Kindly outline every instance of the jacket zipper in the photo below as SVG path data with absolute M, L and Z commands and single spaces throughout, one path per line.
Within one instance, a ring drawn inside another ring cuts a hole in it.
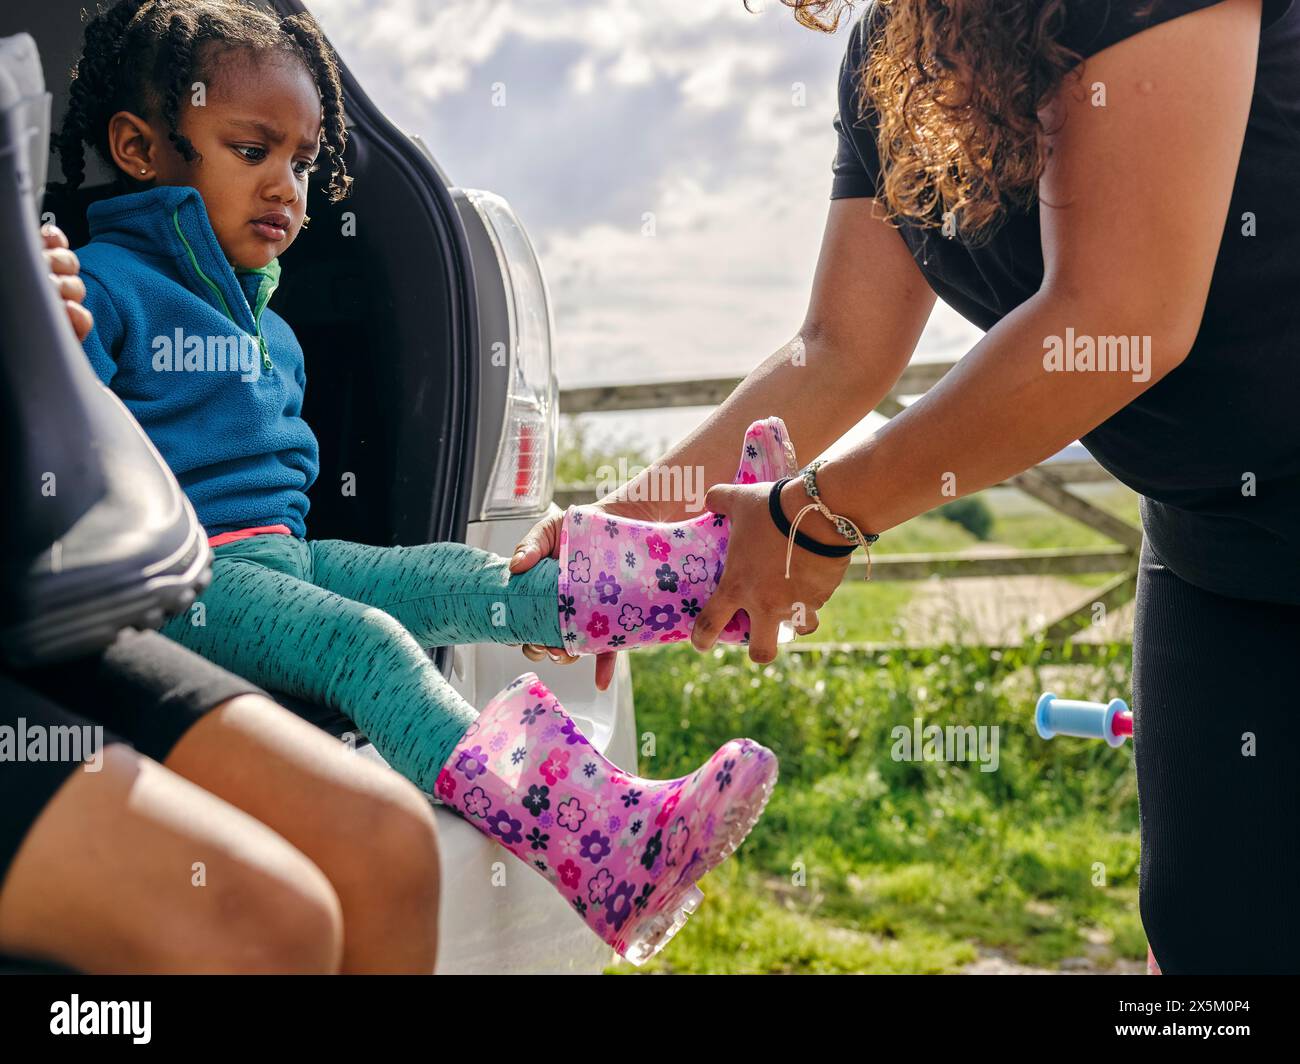
M 192 248 L 181 227 L 179 219 L 179 209 L 173 211 L 173 221 L 176 231 L 184 246 L 191 264 L 198 275 L 211 289 L 220 301 L 223 311 L 229 320 L 238 327 L 239 324 L 232 314 L 221 290 L 208 276 L 199 265 Z M 262 330 L 260 320 L 261 314 L 278 285 L 272 284 L 268 285 L 263 274 L 263 282 L 259 287 L 259 297 L 253 314 L 257 339 L 261 353 L 263 370 L 269 370 L 273 368 L 268 349 Z
M 257 337 L 262 355 L 263 370 L 272 370 L 272 365 L 267 344 L 264 337 L 261 324 L 261 315 L 278 285 L 271 282 L 264 273 L 259 288 L 259 293 L 254 310 L 254 318 Z

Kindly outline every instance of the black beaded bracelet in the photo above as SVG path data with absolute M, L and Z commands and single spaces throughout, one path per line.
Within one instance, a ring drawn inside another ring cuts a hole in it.
M 841 558 L 850 555 L 857 549 L 855 543 L 842 546 L 824 544 L 806 535 L 800 531 L 795 531 L 794 540 L 797 545 L 813 553 L 824 557 Z M 782 535 L 789 540 L 791 529 L 791 523 L 784 514 L 780 500 L 780 493 L 784 486 L 794 478 L 786 477 L 775 482 L 769 494 L 769 512 L 774 523 Z

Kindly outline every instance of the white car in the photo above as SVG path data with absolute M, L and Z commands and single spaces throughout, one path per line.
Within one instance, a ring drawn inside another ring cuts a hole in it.
M 492 193 L 455 188 L 422 141 L 394 127 L 341 65 L 351 132 L 346 163 L 356 179 L 353 197 L 337 205 L 315 196 L 310 225 L 276 296 L 276 309 L 293 325 L 306 353 L 309 382 L 304 412 L 321 442 L 321 470 L 311 497 L 311 535 L 387 545 L 456 540 L 509 556 L 528 527 L 551 506 L 558 417 L 547 289 L 529 238 L 507 203 Z M 443 877 L 439 972 L 598 972 L 615 958 L 543 877 L 439 806 Z M 516 648 L 484 645 L 434 651 L 439 666 L 471 704 L 482 704 L 521 672 L 537 670 L 597 747 L 619 765 L 635 769 L 635 730 L 629 669 L 623 660 L 608 692 L 595 691 L 592 666 L 533 666 Z M 0 37 L 26 32 L 35 39 L 45 71 L 69 71 L 81 46 L 84 0 L 7 0 L 0 12 Z M 86 205 L 110 192 L 109 174 L 88 158 L 86 185 L 71 199 L 46 195 L 43 214 L 65 229 L 74 248 L 86 241 Z M 358 756 L 379 757 L 344 716 L 285 698 L 285 704 L 333 734 L 357 743 Z M 52 128 L 59 126 L 69 90 L 59 76 L 52 86 Z M 261 0 L 284 16 L 305 9 L 297 0 Z

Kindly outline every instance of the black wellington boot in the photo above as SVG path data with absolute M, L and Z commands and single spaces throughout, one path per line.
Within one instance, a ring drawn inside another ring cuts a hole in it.
M 55 662 L 101 649 L 126 627 L 157 627 L 171 614 L 186 609 L 211 578 L 207 539 L 180 487 L 140 427 L 115 395 L 99 382 L 73 332 L 44 263 L 37 222 L 48 143 L 49 103 L 34 42 L 25 34 L 0 40 L 0 414 L 3 420 L 3 513 L 0 518 L 0 657 L 15 667 Z

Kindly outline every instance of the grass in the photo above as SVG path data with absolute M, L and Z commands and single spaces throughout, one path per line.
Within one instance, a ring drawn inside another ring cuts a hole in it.
M 1022 964 L 1052 967 L 1067 958 L 1086 957 L 1095 968 L 1144 957 L 1145 947 L 1136 908 L 1137 856 L 1136 792 L 1129 751 L 1080 740 L 1040 741 L 1032 730 L 1032 708 L 1049 663 L 1039 645 L 1001 654 L 973 648 L 939 648 L 910 657 L 840 653 L 787 655 L 761 668 L 733 649 L 702 657 L 687 648 L 668 648 L 633 663 L 639 732 L 656 735 L 656 756 L 640 765 L 643 775 L 665 778 L 688 773 L 730 736 L 749 735 L 771 747 L 781 760 L 781 780 L 764 817 L 736 856 L 700 883 L 707 900 L 671 945 L 643 970 L 661 972 L 953 972 L 991 950 Z M 926 724 L 998 727 L 998 769 L 983 773 L 975 763 L 895 760 L 895 725 L 911 728 L 914 716 Z M 1102 662 L 1051 676 L 1053 688 L 1100 700 L 1127 693 L 1129 650 L 1117 644 Z

